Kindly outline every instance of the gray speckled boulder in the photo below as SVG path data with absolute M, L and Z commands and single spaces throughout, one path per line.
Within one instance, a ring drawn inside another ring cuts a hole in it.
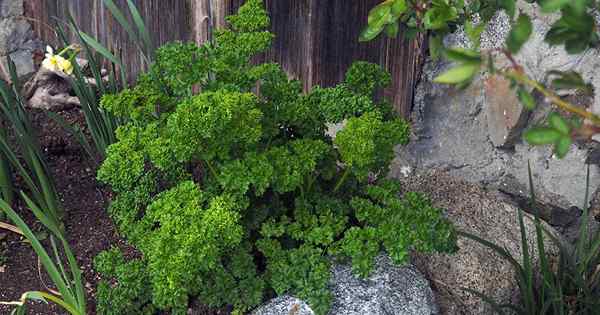
M 342 315 L 388 314 L 407 315 L 427 315 L 438 314 L 438 308 L 434 300 L 434 296 L 428 282 L 416 268 L 410 265 L 403 267 L 394 266 L 386 255 L 380 255 L 376 261 L 376 269 L 368 279 L 361 279 L 353 275 L 349 266 L 343 265 L 333 265 L 332 270 L 332 276 L 330 287 L 334 296 L 332 307 L 329 314 Z M 314 313 L 305 302 L 294 297 L 287 295 L 273 299 L 257 309 L 253 314 L 258 315 L 314 315 Z

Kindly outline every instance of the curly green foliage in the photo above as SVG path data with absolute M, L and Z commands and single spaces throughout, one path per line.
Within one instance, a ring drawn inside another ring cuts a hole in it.
M 371 63 L 360 61 L 354 63 L 349 69 L 346 74 L 344 84 L 356 94 L 363 95 L 373 96 L 378 89 L 386 87 L 391 83 L 391 75 L 380 67 Z
M 332 299 L 332 295 L 328 288 L 330 276 L 330 263 L 324 255 L 324 249 L 306 244 L 301 245 L 296 248 L 284 249 L 278 240 L 263 239 L 258 241 L 257 246 L 268 259 L 267 272 L 269 278 L 269 282 L 277 294 L 281 295 L 287 292 L 292 292 L 300 298 L 306 300 L 317 314 L 326 314 L 330 307 Z
M 191 95 L 193 86 L 197 84 L 204 85 L 208 81 L 209 69 L 209 61 L 207 48 L 203 46 L 199 47 L 194 43 L 169 43 L 157 49 L 155 63 L 151 66 L 150 76 L 158 81 L 169 90 L 170 93 L 175 96 L 182 96 Z
M 262 112 L 256 108 L 257 100 L 253 94 L 218 90 L 218 91 L 204 93 L 194 96 L 179 104 L 174 114 L 169 117 L 167 124 L 168 131 L 172 146 L 179 160 L 189 160 L 197 156 L 204 160 L 211 160 L 216 157 L 225 158 L 235 151 L 244 151 L 257 143 L 261 135 L 260 123 Z
M 348 118 L 353 117 L 376 110 L 377 106 L 369 95 L 356 94 L 345 85 L 339 85 L 335 87 L 327 88 L 316 87 L 304 98 L 310 108 L 317 108 L 324 121 L 331 123 L 338 123 Z
M 407 262 L 409 250 L 414 250 L 425 253 L 434 251 L 445 252 L 456 252 L 456 231 L 448 220 L 444 218 L 442 210 L 432 206 L 430 201 L 421 194 L 410 192 L 404 195 L 404 199 L 398 199 L 399 188 L 396 182 L 386 180 L 377 185 L 368 185 L 364 190 L 365 196 L 353 197 L 350 203 L 361 226 L 352 228 L 345 233 L 336 251 L 352 259 L 352 266 L 354 271 L 363 276 L 367 275 L 371 272 L 374 260 L 378 253 L 380 247 L 384 247 L 394 262 L 398 264 Z
M 172 108 L 172 102 L 170 98 L 159 90 L 147 87 L 150 82 L 147 75 L 142 75 L 136 87 L 130 89 L 126 89 L 117 94 L 104 94 L 99 105 L 105 109 L 118 117 L 132 120 L 144 124 L 160 118 L 161 110 L 166 110 Z
M 349 119 L 344 129 L 338 132 L 334 142 L 340 153 L 342 161 L 352 170 L 359 180 L 366 180 L 370 172 L 385 173 L 390 162 L 394 155 L 394 146 L 398 144 L 404 144 L 408 143 L 409 129 L 408 125 L 404 120 L 396 119 L 389 121 L 383 121 L 382 116 L 379 112 L 374 111 L 366 113 L 359 117 Z
M 251 65 L 250 60 L 254 55 L 266 51 L 269 47 L 274 36 L 267 30 L 270 20 L 267 13 L 264 8 L 261 0 L 248 0 L 240 9 L 237 15 L 227 17 L 227 21 L 230 23 L 231 29 L 217 31 L 215 35 L 215 44 L 209 48 L 213 53 L 211 59 L 211 73 L 217 78 L 207 84 L 207 88 L 211 90 L 216 90 L 225 87 L 230 87 L 245 90 L 249 90 L 255 82 L 251 79 L 250 73 Z
M 404 262 L 408 249 L 451 251 L 455 239 L 441 212 L 430 205 L 418 195 L 407 194 L 405 200 L 399 197 L 399 191 L 388 183 L 366 184 L 364 179 L 386 173 L 396 145 L 408 141 L 408 124 L 394 115 L 389 102 L 373 100 L 377 90 L 390 82 L 389 75 L 376 65 L 359 63 L 350 68 L 343 84 L 328 88 L 317 87 L 304 95 L 300 81 L 289 79 L 279 65 L 271 63 L 252 65 L 251 58 L 268 47 L 272 34 L 266 31 L 269 20 L 260 0 L 249 0 L 230 21 L 231 28 L 219 32 L 212 43 L 199 48 L 189 44 L 173 44 L 158 50 L 156 60 L 135 88 L 104 98 L 105 107 L 128 119 L 128 124 L 118 129 L 118 142 L 109 148 L 107 157 L 98 173 L 99 180 L 110 185 L 116 194 L 109 211 L 121 234 L 144 255 L 139 263 L 144 270 L 152 305 L 173 314 L 184 314 L 191 297 L 211 306 L 232 305 L 238 312 L 246 312 L 260 303 L 267 292 L 290 293 L 306 300 L 318 314 L 327 314 L 332 297 L 328 289 L 331 259 L 350 260 L 357 274 L 367 276 L 373 265 L 373 258 L 384 248 L 400 263 Z M 326 133 L 327 125 L 346 120 L 347 124 L 334 140 Z
M 118 248 L 111 248 L 111 249 L 100 253 L 94 260 L 94 269 L 103 275 L 104 279 L 109 279 L 112 281 L 102 280 L 98 283 L 96 296 L 97 302 L 97 313 L 101 315 L 120 315 L 124 314 L 139 315 L 149 315 L 153 314 L 158 310 L 151 304 L 151 296 L 152 292 L 149 278 L 146 272 L 145 263 L 141 260 L 126 261 L 121 252 Z
M 156 305 L 163 307 L 172 307 L 187 305 L 187 299 L 199 272 L 208 275 L 219 267 L 222 255 L 238 247 L 242 239 L 243 231 L 238 222 L 240 217 L 235 202 L 226 196 L 210 197 L 203 193 L 193 181 L 184 181 L 174 188 L 159 195 L 153 203 L 149 205 L 143 219 L 147 226 L 155 226 L 141 242 L 139 246 L 148 261 L 148 268 L 153 282 L 153 300 Z
M 225 304 L 233 305 L 236 311 L 243 313 L 247 312 L 250 308 L 261 303 L 263 298 L 263 294 L 266 284 L 262 277 L 258 276 L 255 263 L 251 254 L 249 245 L 245 245 L 231 253 L 229 257 L 224 258 L 225 262 L 221 265 L 217 265 L 215 269 L 211 270 L 210 274 L 202 274 L 202 280 L 200 281 L 198 294 L 201 300 L 209 305 L 217 306 Z
M 107 148 L 107 157 L 98 171 L 98 179 L 103 182 L 110 184 L 113 190 L 117 192 L 124 192 L 132 189 L 137 185 L 138 181 L 144 174 L 145 162 L 145 156 L 143 150 L 143 142 L 141 140 L 144 129 L 130 124 L 118 128 L 116 132 L 117 142 Z

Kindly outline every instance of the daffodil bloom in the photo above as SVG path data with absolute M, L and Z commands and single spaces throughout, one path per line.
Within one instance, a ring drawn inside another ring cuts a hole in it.
M 60 68 L 58 58 L 63 58 L 57 55 L 54 55 L 54 52 L 52 48 L 53 47 L 47 46 L 46 51 L 45 58 L 42 63 L 42 67 L 52 71 L 60 71 Z
M 73 71 L 73 66 L 71 62 L 71 61 L 68 60 L 61 57 L 60 58 L 62 59 L 59 59 L 59 65 L 61 70 L 68 75 L 71 75 Z
M 53 48 L 47 45 L 46 51 L 45 58 L 42 63 L 42 67 L 52 71 L 60 71 L 66 74 L 71 75 L 73 71 L 73 66 L 71 62 L 63 57 L 59 54 L 54 54 Z

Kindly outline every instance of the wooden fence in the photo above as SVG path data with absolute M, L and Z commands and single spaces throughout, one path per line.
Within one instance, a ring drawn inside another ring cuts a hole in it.
M 382 0 L 265 0 L 272 22 L 271 30 L 277 35 L 272 47 L 261 59 L 279 62 L 289 75 L 302 81 L 306 90 L 315 85 L 330 86 L 340 81 L 349 65 L 356 60 L 364 60 L 379 63 L 393 75 L 393 85 L 384 91 L 384 95 L 392 100 L 398 112 L 406 116 L 410 111 L 414 87 L 418 79 L 423 53 L 423 41 L 419 39 L 410 42 L 400 39 L 388 39 L 384 37 L 368 43 L 358 43 L 358 35 L 365 25 L 368 10 Z M 57 20 L 65 22 L 69 11 L 83 30 L 99 39 L 108 47 L 121 55 L 129 74 L 133 76 L 140 71 L 142 62 L 136 48 L 103 5 L 101 0 L 25 0 L 26 14 L 32 21 L 34 32 L 40 39 L 52 43 L 57 40 L 50 26 Z M 135 0 L 138 7 L 145 19 L 155 44 L 159 45 L 174 40 L 203 42 L 210 37 L 214 29 L 225 26 L 225 16 L 235 12 L 244 0 Z M 126 8 L 126 0 L 114 0 L 120 7 Z

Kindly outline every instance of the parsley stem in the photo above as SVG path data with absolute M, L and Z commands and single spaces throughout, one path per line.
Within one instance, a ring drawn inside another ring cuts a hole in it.
M 213 176 L 213 177 L 217 178 L 218 177 L 215 169 L 210 161 L 207 160 L 205 161 L 209 170 Z
M 350 172 L 350 167 L 347 167 L 344 172 L 341 178 L 336 185 L 333 191 L 334 193 L 338 191 L 347 178 Z

